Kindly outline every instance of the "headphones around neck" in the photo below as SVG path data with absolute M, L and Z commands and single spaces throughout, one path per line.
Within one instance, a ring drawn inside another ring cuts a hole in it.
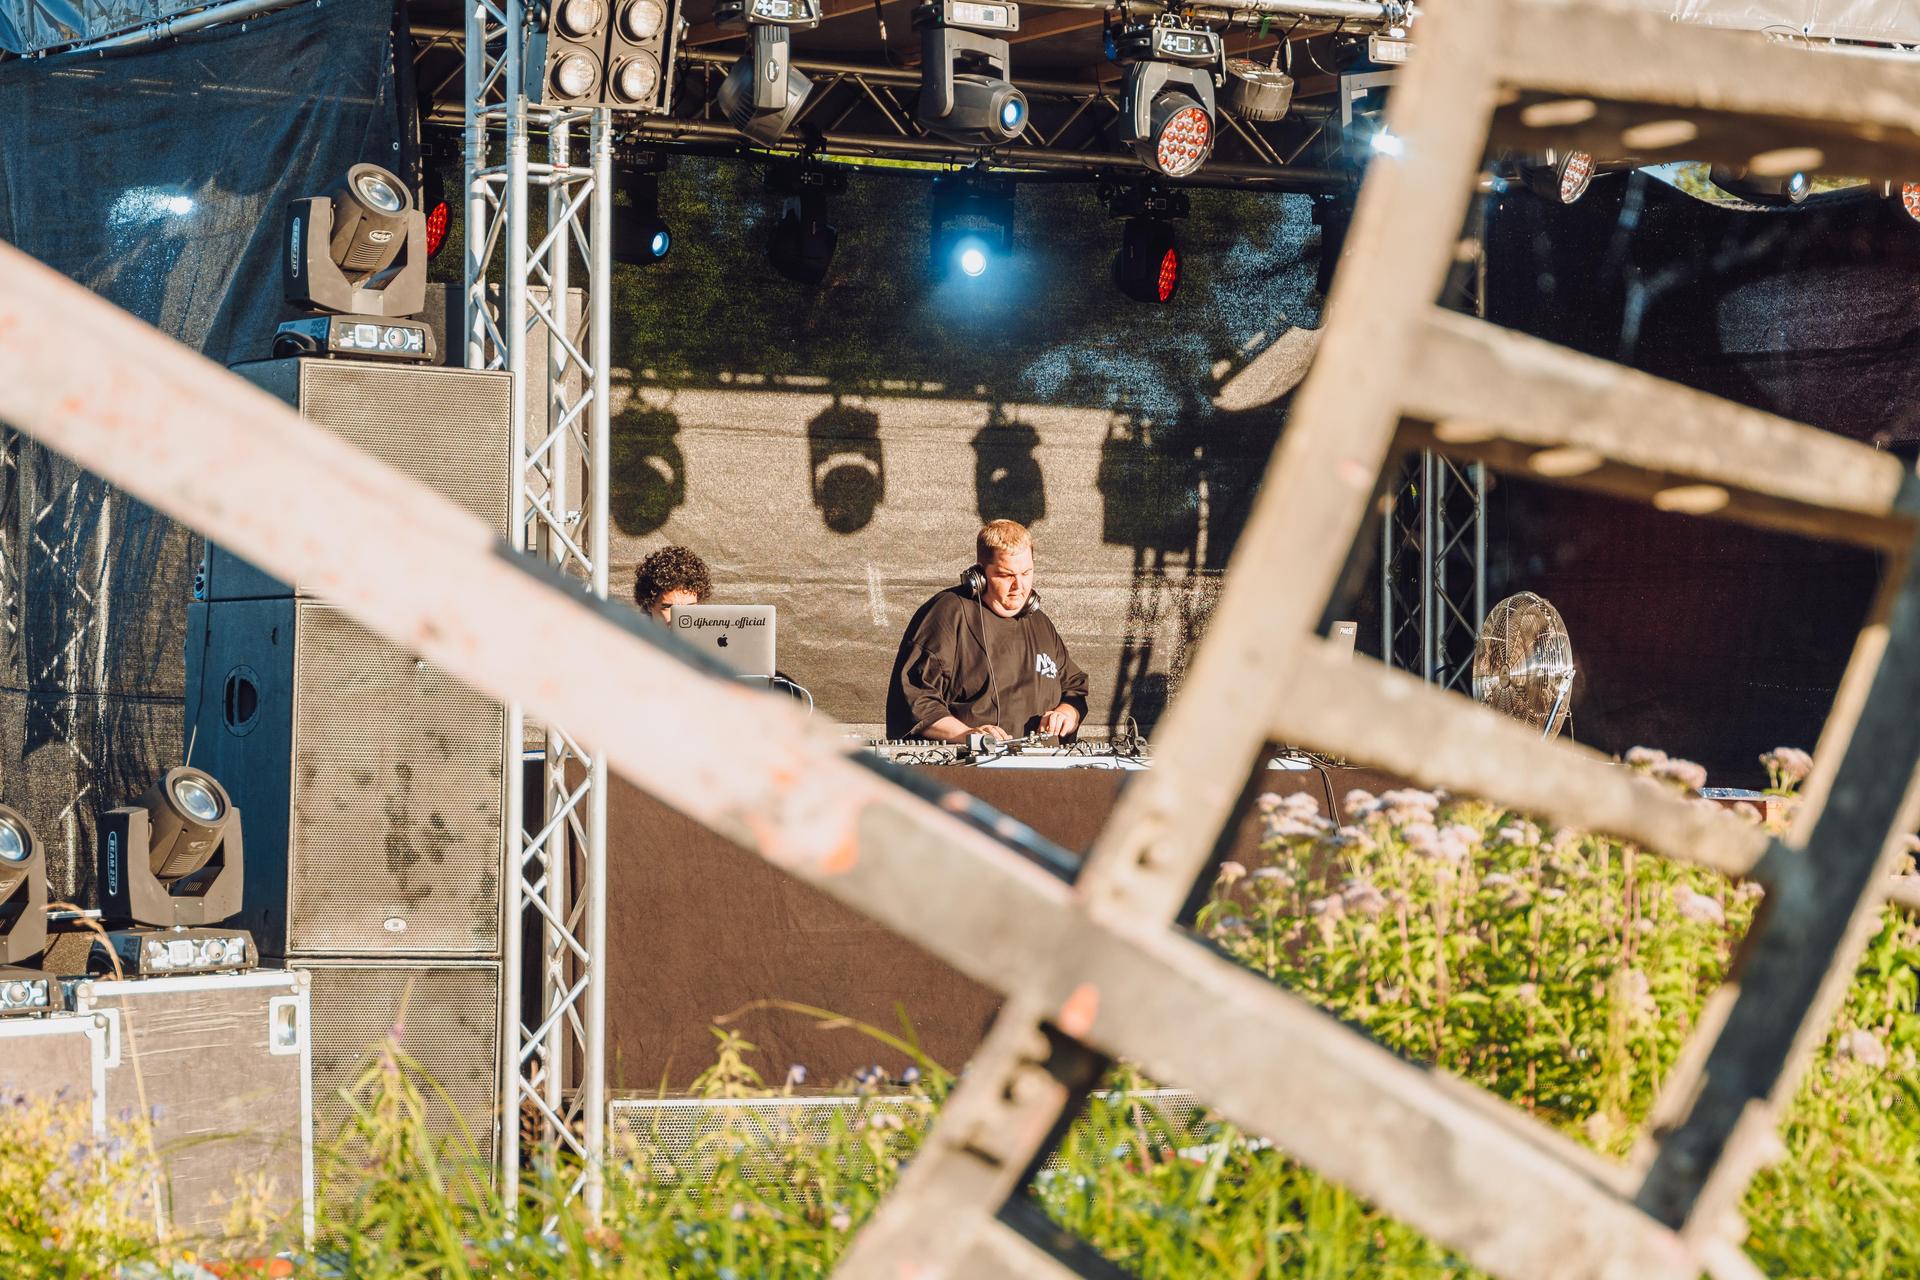
M 977 564 L 968 567 L 961 576 L 960 584 L 974 598 L 984 604 L 984 594 L 988 583 L 983 569 Z M 1039 596 L 1037 591 L 1031 591 L 1027 601 L 1014 617 L 1023 619 L 1038 610 Z

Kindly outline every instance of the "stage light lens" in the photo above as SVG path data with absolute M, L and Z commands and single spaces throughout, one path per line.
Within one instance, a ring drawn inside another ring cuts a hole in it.
M 561 94 L 568 97 L 583 97 L 591 92 L 595 84 L 597 69 L 592 59 L 582 53 L 572 53 L 560 60 L 553 72 L 554 84 Z
M 224 948 L 226 962 L 232 964 L 244 963 L 247 955 L 247 944 L 245 939 L 240 937 L 234 937 L 226 940 Z
M 660 230 L 654 233 L 649 243 L 650 250 L 655 258 L 665 258 L 670 248 L 670 237 L 668 231 Z
M 174 939 L 167 942 L 168 963 L 173 967 L 186 967 L 193 965 L 196 949 L 191 939 Z
M 1569 205 L 1579 200 L 1585 193 L 1595 173 L 1595 162 L 1592 154 L 1576 151 L 1567 154 L 1562 166 L 1558 187 L 1560 203 Z
M 1177 250 L 1169 248 L 1162 258 L 1159 269 L 1156 288 L 1158 299 L 1163 303 L 1170 301 L 1177 287 L 1179 274 L 1179 261 Z
M 436 255 L 446 239 L 450 218 L 450 207 L 444 200 L 435 205 L 426 217 L 426 233 L 427 241 L 426 250 L 429 256 Z
M 0 818 L 0 861 L 12 863 L 21 863 L 27 860 L 31 852 L 31 844 L 24 829 L 10 819 Z
M 405 206 L 405 200 L 379 173 L 362 173 L 355 181 L 356 189 L 362 198 L 372 207 L 384 213 L 399 213 Z
M 968 245 L 961 249 L 958 256 L 959 267 L 966 276 L 977 278 L 986 271 L 988 260 L 985 251 L 977 245 Z
M 627 59 L 620 63 L 616 69 L 614 80 L 614 89 L 617 96 L 628 102 L 643 102 L 652 96 L 658 84 L 659 74 L 657 63 L 650 57 L 643 56 Z
M 664 6 L 657 0 L 632 0 L 621 12 L 621 26 L 628 38 L 637 41 L 649 41 L 659 34 L 665 25 L 666 13 Z
M 1901 186 L 1900 193 L 1902 206 L 1909 216 L 1916 221 L 1920 221 L 1920 183 L 1906 183 Z
M 15 981 L 7 984 L 4 990 L 5 1002 L 11 1006 L 21 1006 L 30 1003 L 33 992 L 28 984 L 22 981 Z
M 1380 130 L 1372 135 L 1369 141 L 1372 149 L 1378 153 L 1398 158 L 1404 154 L 1404 142 L 1383 126 Z
M 1810 181 L 1808 175 L 1803 172 L 1796 172 L 1789 177 L 1786 186 L 1786 195 L 1791 202 L 1798 203 L 1806 198 L 1810 190 Z
M 210 823 L 218 820 L 222 813 L 221 802 L 209 787 L 191 775 L 176 780 L 173 789 L 175 799 L 188 815 L 202 822 Z
M 1161 171 L 1172 177 L 1186 176 L 1199 168 L 1209 153 L 1211 138 L 1211 118 L 1202 107 L 1196 105 L 1180 109 L 1171 115 L 1162 129 L 1156 145 L 1156 160 Z
M 559 9 L 558 24 L 564 33 L 575 38 L 586 37 L 600 26 L 603 11 L 600 0 L 566 0 Z
M 1010 134 L 1016 134 L 1020 132 L 1026 116 L 1026 105 L 1022 98 L 1016 96 L 1007 98 L 1000 110 L 1000 119 L 1003 129 Z

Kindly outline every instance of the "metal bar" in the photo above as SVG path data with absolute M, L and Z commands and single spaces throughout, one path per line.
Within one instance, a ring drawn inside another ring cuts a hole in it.
M 127 49 L 190 33 L 223 23 L 242 20 L 291 6 L 301 0 L 234 0 L 230 3 L 212 6 L 187 15 L 172 17 L 143 25 L 125 33 L 92 41 L 46 47 L 36 51 L 36 56 L 95 53 Z
M 1439 481 L 1435 455 L 1427 451 L 1420 458 L 1421 490 L 1420 494 L 1421 528 L 1419 573 L 1421 633 L 1421 677 L 1430 684 L 1435 680 L 1438 612 L 1436 605 L 1436 577 L 1437 505 Z
M 982 150 L 935 138 L 898 138 L 826 132 L 816 137 L 783 139 L 778 147 L 765 149 L 831 156 L 903 156 L 967 163 L 982 159 Z M 1351 176 L 1343 171 L 1312 168 L 1210 163 L 1179 184 L 1185 186 L 1230 186 L 1293 191 L 1344 191 L 1350 186 Z M 1118 171 L 1148 173 L 1147 167 L 1130 153 L 1100 153 L 1095 164 L 1085 152 L 1020 146 L 990 152 L 994 166 L 1043 171 Z M 731 124 L 642 116 L 627 123 L 633 136 L 653 142 L 706 141 L 745 145 Z

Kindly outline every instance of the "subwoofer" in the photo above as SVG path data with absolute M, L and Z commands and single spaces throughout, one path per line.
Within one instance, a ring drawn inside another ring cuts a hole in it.
M 315 959 L 293 962 L 309 974 L 313 1025 L 312 1063 L 316 1137 L 323 1147 L 334 1142 L 354 1114 L 347 1097 L 379 1061 L 379 1050 L 389 1036 L 433 1085 L 421 1084 L 431 1135 L 450 1140 L 456 1157 L 468 1150 L 490 1164 L 494 1158 L 500 1093 L 499 1065 L 500 965 L 490 962 L 400 962 Z
M 370 632 L 333 606 L 303 597 L 198 603 L 189 607 L 186 706 L 191 761 L 220 780 L 245 821 L 245 893 L 239 924 L 251 930 L 264 956 L 498 956 L 504 825 L 502 706 Z
M 298 409 L 300 413 L 382 461 L 433 488 L 505 536 L 509 501 L 508 418 L 513 379 L 501 372 L 308 358 L 239 363 L 231 370 Z M 299 585 L 281 582 L 224 547 L 208 545 L 196 585 L 195 600 L 228 601 L 303 594 Z

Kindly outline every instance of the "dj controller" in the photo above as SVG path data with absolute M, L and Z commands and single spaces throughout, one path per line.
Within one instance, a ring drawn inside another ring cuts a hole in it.
M 997 739 L 985 734 L 972 734 L 963 742 L 937 742 L 921 740 L 883 740 L 868 742 L 865 750 L 894 764 L 960 765 L 985 768 L 1142 770 L 1151 766 L 1149 747 L 1144 738 L 1129 736 L 1096 741 L 1064 742 L 1051 735 L 1031 735 L 1023 738 Z

